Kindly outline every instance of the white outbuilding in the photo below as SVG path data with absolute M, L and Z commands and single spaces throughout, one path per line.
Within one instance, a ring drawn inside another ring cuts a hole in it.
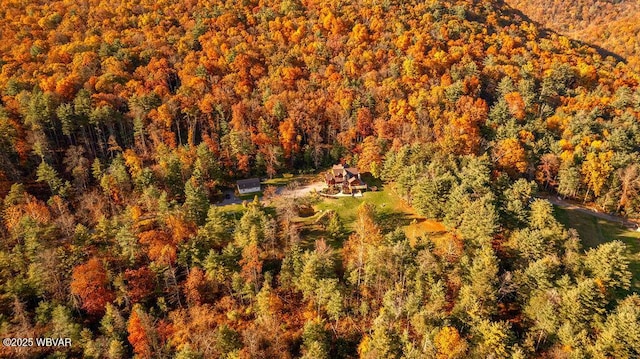
M 258 178 L 249 178 L 251 179 L 247 179 L 239 180 L 237 182 L 237 186 L 239 194 L 246 194 L 250 193 L 259 192 L 261 191 L 261 186 L 260 179 Z

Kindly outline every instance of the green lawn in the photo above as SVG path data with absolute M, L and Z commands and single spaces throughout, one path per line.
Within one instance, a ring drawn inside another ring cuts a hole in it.
M 555 207 L 556 216 L 559 221 L 566 226 L 577 230 L 579 234 L 585 250 L 595 247 L 602 243 L 614 240 L 619 240 L 627 245 L 630 262 L 630 269 L 633 273 L 632 284 L 632 290 L 640 293 L 640 232 L 635 231 L 625 228 L 618 223 L 610 222 L 576 210 L 564 209 L 559 207 Z
M 358 208 L 363 203 L 369 203 L 375 206 L 378 221 L 384 232 L 392 231 L 398 228 L 402 228 L 409 239 L 414 243 L 421 238 L 428 238 L 436 243 L 446 232 L 445 227 L 439 222 L 425 218 L 416 213 L 393 189 L 393 185 L 377 185 L 380 190 L 365 192 L 362 197 L 323 198 L 313 206 L 316 212 L 313 216 L 299 219 L 298 223 L 302 224 L 302 233 L 306 243 L 309 247 L 317 239 L 326 237 L 326 232 L 315 221 L 324 213 L 329 210 L 334 210 L 340 217 L 347 233 L 343 239 L 346 239 L 353 230 Z M 329 241 L 330 245 L 339 252 L 344 244 L 340 241 Z
M 323 198 L 314 208 L 319 211 L 333 210 L 337 212 L 341 219 L 347 229 L 351 229 L 356 218 L 358 207 L 363 203 L 369 203 L 374 205 L 381 224 L 388 230 L 401 226 L 406 226 L 417 216 L 403 202 L 397 195 L 390 190 L 385 189 L 374 192 L 365 192 L 362 197 Z
M 312 206 L 316 212 L 313 216 L 297 218 L 295 221 L 301 225 L 301 236 L 305 247 L 312 248 L 314 242 L 318 239 L 323 238 L 327 239 L 329 244 L 339 253 L 343 245 L 342 241 L 353 231 L 353 227 L 356 219 L 358 207 L 363 203 L 369 203 L 374 205 L 379 222 L 385 231 L 389 231 L 399 227 L 406 227 L 417 217 L 409 207 L 392 191 L 386 188 L 383 190 L 372 192 L 365 192 L 362 197 L 322 198 Z M 345 228 L 345 236 L 340 240 L 331 240 L 323 228 L 323 226 L 316 222 L 325 212 L 333 209 L 339 216 Z
M 246 209 L 242 204 L 229 204 L 222 206 L 218 206 L 219 210 L 227 216 L 227 218 L 232 218 L 237 220 L 241 218 L 243 214 Z

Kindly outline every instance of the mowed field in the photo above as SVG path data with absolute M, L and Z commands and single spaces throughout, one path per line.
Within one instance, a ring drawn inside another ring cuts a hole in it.
M 413 240 L 426 236 L 433 238 L 445 233 L 445 227 L 439 222 L 425 218 L 416 213 L 394 190 L 392 185 L 386 185 L 375 192 L 371 191 L 365 192 L 362 197 L 322 198 L 314 205 L 315 215 L 305 220 L 305 231 L 314 232 L 313 221 L 327 211 L 333 210 L 338 214 L 345 228 L 346 234 L 352 232 L 359 206 L 365 203 L 374 205 L 378 222 L 384 232 L 389 232 L 399 228 L 403 229 L 409 239 Z M 317 234 L 322 233 L 315 230 Z
M 585 250 L 595 247 L 602 243 L 615 240 L 619 240 L 627 246 L 630 263 L 630 269 L 633 274 L 631 289 L 636 292 L 640 293 L 640 232 L 629 229 L 618 223 L 607 221 L 577 210 L 567 209 L 555 206 L 555 211 L 557 219 L 568 228 L 575 228 L 578 232 Z

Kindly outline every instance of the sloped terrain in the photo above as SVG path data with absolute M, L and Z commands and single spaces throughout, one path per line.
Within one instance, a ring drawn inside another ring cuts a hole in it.
M 565 0 L 539 0 L 535 1 L 507 0 L 508 5 L 520 10 L 533 20 L 547 27 L 565 35 L 600 47 L 625 58 L 636 71 L 640 71 L 640 21 L 640 2 L 636 0 L 608 1 L 596 0 L 598 1 L 584 0 L 571 1 Z

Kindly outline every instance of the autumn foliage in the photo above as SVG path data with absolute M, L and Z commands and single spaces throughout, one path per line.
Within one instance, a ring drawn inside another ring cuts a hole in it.
M 72 280 L 70 285 L 71 293 L 79 297 L 82 304 L 82 308 L 88 313 L 94 315 L 103 314 L 106 304 L 112 302 L 115 296 L 113 292 L 109 287 L 109 282 L 106 271 L 100 259 L 94 257 L 85 263 L 78 266 L 74 269 L 72 276 Z
M 631 333 L 640 332 L 636 278 L 624 244 L 614 241 L 588 249 L 578 233 L 557 222 L 562 213 L 538 196 L 542 190 L 552 198 L 579 201 L 628 221 L 640 219 L 640 78 L 637 71 L 637 6 L 630 1 L 507 1 L 521 10 L 490 0 L 327 1 L 297 0 L 6 1 L 0 7 L 0 333 L 2 337 L 70 337 L 72 348 L 0 348 L 1 357 L 176 358 L 492 358 L 636 357 L 639 349 Z M 300 180 L 320 181 L 319 175 L 338 163 L 357 168 L 373 193 L 334 200 L 296 190 Z M 269 181 L 260 198 L 236 198 L 236 180 L 254 177 Z M 558 27 L 557 34 L 527 19 L 526 15 Z

